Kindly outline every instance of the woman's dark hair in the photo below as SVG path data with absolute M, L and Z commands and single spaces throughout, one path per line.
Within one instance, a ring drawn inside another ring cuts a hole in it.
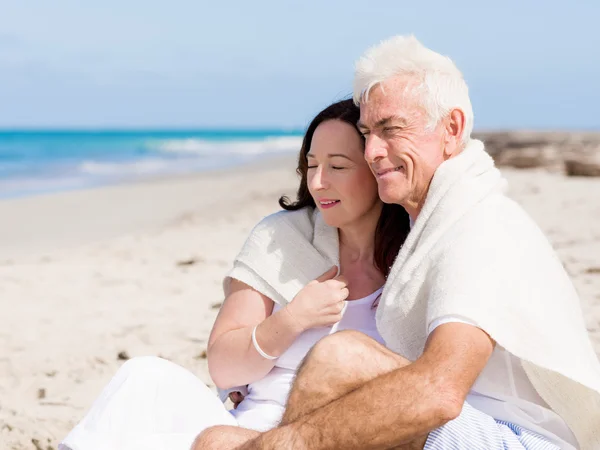
M 327 107 L 316 116 L 309 125 L 304 136 L 298 160 L 297 173 L 301 179 L 295 202 L 291 202 L 288 197 L 283 196 L 279 199 L 279 203 L 282 208 L 289 211 L 293 211 L 308 207 L 315 208 L 316 204 L 309 191 L 307 179 L 308 165 L 307 154 L 309 153 L 314 133 L 318 126 L 322 123 L 329 120 L 339 120 L 349 124 L 357 130 L 356 125 L 359 119 L 360 111 L 350 98 L 335 103 Z M 374 264 L 386 278 L 394 260 L 405 240 L 410 228 L 408 214 L 402 206 L 394 204 L 384 204 L 376 229 L 374 247 Z

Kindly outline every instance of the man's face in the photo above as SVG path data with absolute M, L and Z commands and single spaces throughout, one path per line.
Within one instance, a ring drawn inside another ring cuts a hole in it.
M 374 87 L 370 92 L 367 101 L 361 102 L 359 128 L 366 137 L 365 158 L 377 180 L 379 196 L 385 203 L 401 204 L 414 219 L 424 203 L 429 185 L 436 170 L 444 160 L 445 138 L 444 120 L 432 130 L 427 130 L 428 117 L 424 109 L 419 103 L 419 94 L 414 92 L 418 80 L 410 76 L 398 76 Z

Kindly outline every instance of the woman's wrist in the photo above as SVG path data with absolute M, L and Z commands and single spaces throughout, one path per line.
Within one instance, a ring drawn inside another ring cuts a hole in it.
M 292 332 L 297 336 L 301 334 L 309 328 L 304 322 L 299 319 L 297 314 L 294 313 L 294 308 L 293 303 L 289 303 L 279 311 L 281 314 L 282 318 L 286 323 L 287 328 L 294 331 Z
M 258 353 L 267 359 L 275 359 L 288 349 L 296 339 L 304 330 L 287 310 L 286 306 L 267 318 L 253 329 L 251 339 L 253 345 Z M 266 358 L 265 354 L 270 356 Z
M 258 325 L 253 328 L 251 339 L 252 339 L 252 341 L 253 345 L 256 351 L 264 358 L 268 360 L 274 360 L 278 358 L 278 356 L 269 355 L 269 354 L 264 351 L 258 342 L 256 337 L 256 333 L 258 326 Z

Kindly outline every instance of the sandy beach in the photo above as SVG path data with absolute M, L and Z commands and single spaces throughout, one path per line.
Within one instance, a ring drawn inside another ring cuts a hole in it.
M 127 357 L 158 354 L 189 369 L 210 385 L 205 356 L 207 337 L 222 299 L 221 279 L 253 225 L 264 216 L 278 209 L 277 200 L 281 194 L 293 195 L 296 189 L 295 154 L 218 172 L 95 189 L 0 201 L 0 305 L 3 319 L 0 334 L 0 449 L 56 449 L 59 441 L 84 414 L 101 389 Z M 538 169 L 502 169 L 510 184 L 510 194 L 532 215 L 554 245 L 580 293 L 585 318 L 596 352 L 600 353 L 600 178 L 571 177 Z

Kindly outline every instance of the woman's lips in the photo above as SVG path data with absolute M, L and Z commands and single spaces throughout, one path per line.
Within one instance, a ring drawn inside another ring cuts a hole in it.
M 340 201 L 338 200 L 331 200 L 328 199 L 324 200 L 319 200 L 319 204 L 322 209 L 328 209 L 334 207 L 340 203 Z

